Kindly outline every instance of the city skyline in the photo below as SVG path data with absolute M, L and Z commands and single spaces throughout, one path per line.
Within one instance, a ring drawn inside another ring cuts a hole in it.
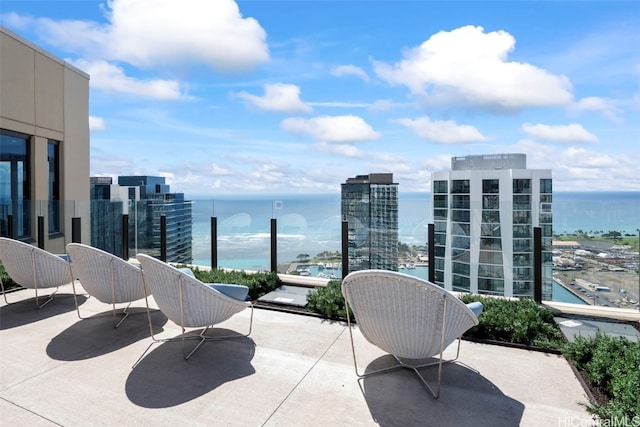
M 431 173 L 450 170 L 451 157 L 478 154 L 525 153 L 528 168 L 553 170 L 554 191 L 614 191 L 640 189 L 640 146 L 640 5 L 636 2 L 575 2 L 297 1 L 115 0 L 109 1 L 3 1 L 0 24 L 90 74 L 91 176 L 145 175 L 164 176 L 171 188 L 188 196 L 278 193 L 338 193 L 346 176 L 372 173 L 392 173 L 404 192 L 430 191 Z

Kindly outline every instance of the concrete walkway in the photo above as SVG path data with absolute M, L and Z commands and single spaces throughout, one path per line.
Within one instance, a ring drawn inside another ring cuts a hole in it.
M 345 324 L 306 316 L 255 309 L 252 336 L 240 337 L 247 330 L 250 309 L 217 326 L 210 334 L 237 333 L 237 338 L 205 343 L 188 361 L 183 360 L 180 342 L 154 344 L 136 366 L 132 367 L 151 343 L 143 301 L 136 303 L 135 313 L 116 330 L 109 315 L 80 320 L 76 314 L 70 287 L 62 290 L 55 300 L 39 311 L 31 300 L 0 308 L 0 426 L 108 426 L 112 425 L 195 426 L 367 426 L 549 426 L 592 425 L 591 418 L 580 403 L 588 400 L 568 363 L 561 356 L 462 341 L 460 364 L 445 366 L 441 398 L 435 401 L 409 371 L 402 370 L 357 381 L 353 367 L 349 333 Z M 391 358 L 365 341 L 355 328 L 359 368 L 371 370 L 391 363 Z M 151 316 L 162 338 L 179 336 L 180 329 L 155 310 Z M 87 317 L 109 313 L 110 307 L 92 298 L 81 297 L 81 312 Z M 25 290 L 8 294 L 10 300 L 28 300 L 34 293 Z M 455 345 L 446 351 L 453 356 Z

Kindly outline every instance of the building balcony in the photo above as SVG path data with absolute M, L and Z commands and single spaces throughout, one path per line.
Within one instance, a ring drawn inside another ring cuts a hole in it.
M 51 303 L 39 310 L 34 307 L 32 290 L 21 290 L 7 295 L 14 304 L 0 306 L 2 352 L 0 356 L 0 409 L 2 421 L 8 425 L 170 425 L 291 426 L 308 425 L 535 426 L 594 425 L 582 404 L 589 398 L 568 362 L 559 355 L 466 341 L 462 341 L 459 363 L 444 366 L 441 398 L 435 401 L 410 372 L 398 371 L 357 381 L 354 371 L 347 324 L 306 316 L 256 308 L 251 336 L 205 343 L 188 361 L 183 360 L 180 342 L 154 344 L 134 368 L 135 363 L 151 343 L 143 301 L 138 302 L 131 316 L 117 329 L 113 329 L 109 306 L 90 298 L 80 298 L 82 314 L 89 318 L 81 320 L 76 315 L 70 285 L 63 288 Z M 392 359 L 365 341 L 354 327 L 360 369 L 372 370 L 390 364 Z M 250 313 L 249 309 L 210 330 L 208 334 L 245 333 Z M 154 309 L 151 316 L 160 338 L 177 337 L 181 330 Z M 456 350 L 453 344 L 446 352 L 451 357 Z

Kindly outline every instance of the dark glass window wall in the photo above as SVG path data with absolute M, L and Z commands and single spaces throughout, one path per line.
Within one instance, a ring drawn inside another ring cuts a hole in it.
M 30 161 L 30 136 L 7 130 L 0 130 L 0 235 L 9 236 L 9 214 L 13 219 L 13 237 L 19 239 L 28 239 L 32 237 L 31 226 L 30 173 L 29 169 Z

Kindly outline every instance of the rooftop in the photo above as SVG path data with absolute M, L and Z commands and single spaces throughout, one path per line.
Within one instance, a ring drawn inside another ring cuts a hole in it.
M 570 365 L 561 356 L 527 350 L 462 341 L 459 363 L 445 366 L 440 400 L 434 400 L 411 372 L 402 370 L 357 381 L 354 371 L 347 324 L 312 317 L 260 309 L 254 311 L 253 333 L 248 337 L 240 336 L 247 331 L 250 309 L 215 327 L 209 334 L 238 333 L 238 338 L 205 343 L 188 361 L 183 360 L 180 342 L 153 344 L 137 365 L 133 367 L 151 343 L 143 301 L 134 304 L 133 314 L 117 329 L 113 329 L 111 316 L 93 316 L 109 313 L 110 307 L 94 299 L 80 297 L 83 321 L 76 315 L 70 286 L 62 288 L 54 301 L 37 311 L 29 289 L 8 294 L 8 299 L 19 303 L 0 306 L 0 424 L 40 426 L 61 425 L 208 425 L 257 426 L 342 425 L 500 426 L 591 425 L 591 418 L 580 403 L 588 399 Z M 366 342 L 355 327 L 358 366 L 369 371 L 392 362 L 390 357 Z M 151 312 L 160 338 L 179 336 L 181 330 L 158 311 Z M 455 351 L 454 344 L 446 352 L 451 356 Z

